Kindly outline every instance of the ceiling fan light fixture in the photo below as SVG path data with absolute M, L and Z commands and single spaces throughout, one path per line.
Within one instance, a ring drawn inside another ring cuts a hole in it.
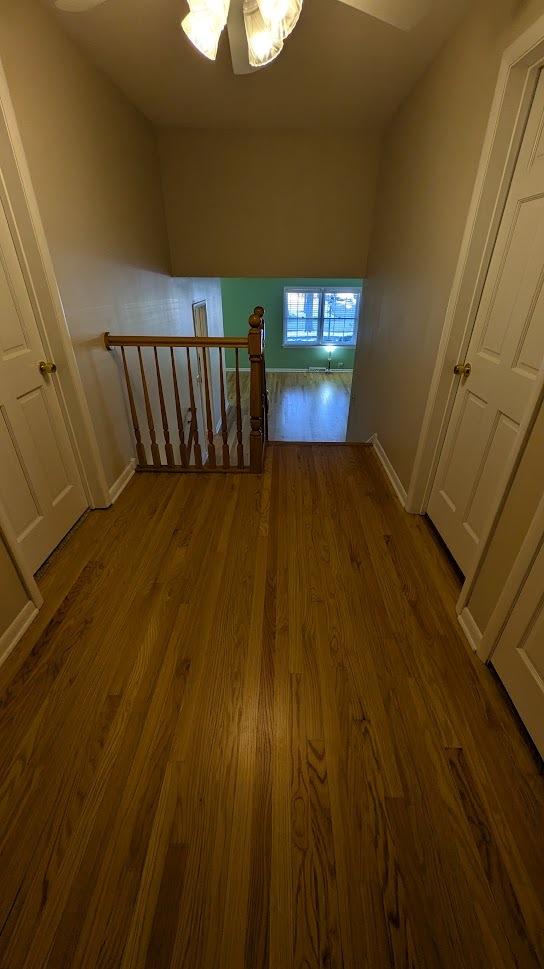
M 248 49 L 248 57 L 251 67 L 261 67 L 269 63 L 279 55 L 283 47 L 283 39 L 280 26 L 265 20 L 260 9 L 258 0 L 244 0 L 243 10 Z
M 284 40 L 292 31 L 296 25 L 301 13 L 303 0 L 258 0 L 259 8 L 263 18 L 266 22 L 273 25 L 275 29 L 279 31 Z
M 184 32 L 196 49 L 210 60 L 216 59 L 220 36 L 225 24 L 207 8 L 203 7 L 190 10 L 181 23 Z

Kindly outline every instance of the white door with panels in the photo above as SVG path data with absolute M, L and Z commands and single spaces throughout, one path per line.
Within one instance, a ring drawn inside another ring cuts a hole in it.
M 0 500 L 15 535 L 23 558 L 34 573 L 88 506 L 57 397 L 54 363 L 47 361 L 21 265 L 14 226 L 7 218 L 8 204 L 0 186 Z
M 490 514 L 499 496 L 498 491 L 522 421 L 530 408 L 544 353 L 544 71 L 540 77 L 496 242 L 465 362 L 457 366 L 459 384 L 428 507 L 428 513 L 463 572 L 467 574 L 476 560 Z
M 544 757 L 544 544 L 542 544 L 518 597 L 492 656 L 491 661 L 504 684 L 539 751 Z

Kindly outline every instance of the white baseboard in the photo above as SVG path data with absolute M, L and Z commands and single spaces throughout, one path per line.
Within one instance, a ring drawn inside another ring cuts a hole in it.
M 460 614 L 458 616 L 458 621 L 464 633 L 466 638 L 474 651 L 478 651 L 482 638 L 482 633 L 472 615 L 467 607 L 464 607 Z
M 372 444 L 376 454 L 403 508 L 406 508 L 407 493 L 390 461 L 382 447 L 378 439 L 377 434 L 373 434 L 368 443 Z
M 28 601 L 6 630 L 0 637 L 0 666 L 5 661 L 35 618 L 38 614 L 38 609 L 33 601 Z
M 135 473 L 136 462 L 133 457 L 117 479 L 109 489 L 110 498 L 112 504 L 116 501 Z
M 275 368 L 266 366 L 266 373 L 308 373 L 312 372 L 337 373 L 353 373 L 353 368 L 333 368 L 328 372 L 326 368 L 316 371 L 316 368 L 309 367 L 303 368 Z M 239 373 L 249 373 L 249 368 L 245 368 L 239 367 Z M 226 372 L 231 373 L 235 372 L 235 368 L 227 367 Z

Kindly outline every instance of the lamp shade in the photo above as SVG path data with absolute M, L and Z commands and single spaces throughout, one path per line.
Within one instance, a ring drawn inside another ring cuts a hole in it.
M 272 25 L 280 34 L 284 40 L 293 30 L 300 16 L 302 5 L 302 0 L 258 0 L 259 8 L 264 21 Z
M 271 23 L 264 18 L 260 9 L 258 0 L 244 0 L 243 12 L 248 46 L 248 56 L 250 65 L 254 67 L 264 66 L 276 58 L 283 48 L 283 39 L 280 25 Z
M 183 20 L 181 25 L 189 40 L 203 55 L 212 60 L 216 58 L 219 40 L 224 23 L 208 9 L 204 7 L 200 7 L 189 12 Z

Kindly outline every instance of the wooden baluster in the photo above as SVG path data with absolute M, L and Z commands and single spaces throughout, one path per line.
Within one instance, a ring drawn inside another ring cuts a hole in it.
M 269 400 L 267 386 L 266 370 L 265 357 L 263 352 L 262 361 L 262 370 L 263 392 L 264 423 L 264 438 L 265 442 L 268 442 L 269 436 L 268 422 L 269 406 Z
M 139 467 L 143 467 L 147 466 L 147 457 L 144 444 L 142 442 L 137 413 L 131 383 L 130 377 L 125 354 L 125 349 L 122 345 L 121 351 L 130 409 L 134 432 L 136 443 L 136 449 Z
M 257 307 L 258 312 L 254 312 L 249 319 L 250 330 L 248 337 L 248 350 L 250 365 L 250 470 L 254 473 L 260 473 L 263 469 L 264 429 L 263 420 L 263 381 L 262 358 L 262 317 L 265 311 L 261 307 Z
M 180 441 L 179 447 L 181 463 L 183 467 L 187 467 L 188 463 L 187 451 L 185 441 L 185 437 L 181 404 L 176 369 L 174 351 L 172 346 L 170 350 L 173 382 L 178 429 Z
M 224 370 L 223 361 L 223 352 L 221 347 L 219 347 L 220 379 L 221 411 L 222 433 L 223 447 L 222 445 L 223 467 L 230 468 L 230 455 L 228 441 L 228 435 L 227 418 L 225 402 Z
M 242 430 L 242 417 L 241 402 L 240 383 L 239 360 L 239 347 L 235 348 L 235 374 L 236 396 L 236 413 L 237 435 L 237 448 L 238 466 L 241 470 L 244 466 L 244 454 Z
M 174 451 L 170 439 L 169 429 L 161 375 L 158 357 L 157 347 L 155 345 L 154 353 L 157 381 L 162 421 L 165 444 L 165 451 L 167 463 L 170 467 L 175 466 Z
M 193 438 L 193 446 L 195 458 L 195 466 L 202 469 L 202 459 L 201 448 L 199 443 L 198 422 L 194 393 L 190 355 L 190 351 L 187 346 L 187 361 L 190 401 L 191 411 L 192 417 L 191 426 Z
M 148 391 L 147 384 L 141 350 L 141 346 L 138 346 L 138 352 L 141 376 L 144 395 L 145 406 L 151 443 L 151 451 L 154 466 L 161 466 L 161 459 L 159 447 L 156 438 L 153 420 L 153 416 Z
M 216 458 L 214 442 L 214 435 L 213 420 L 211 406 L 207 356 L 207 348 L 205 347 L 201 350 L 203 362 L 205 391 L 205 402 L 208 444 L 208 454 L 207 463 L 211 469 L 216 467 Z

